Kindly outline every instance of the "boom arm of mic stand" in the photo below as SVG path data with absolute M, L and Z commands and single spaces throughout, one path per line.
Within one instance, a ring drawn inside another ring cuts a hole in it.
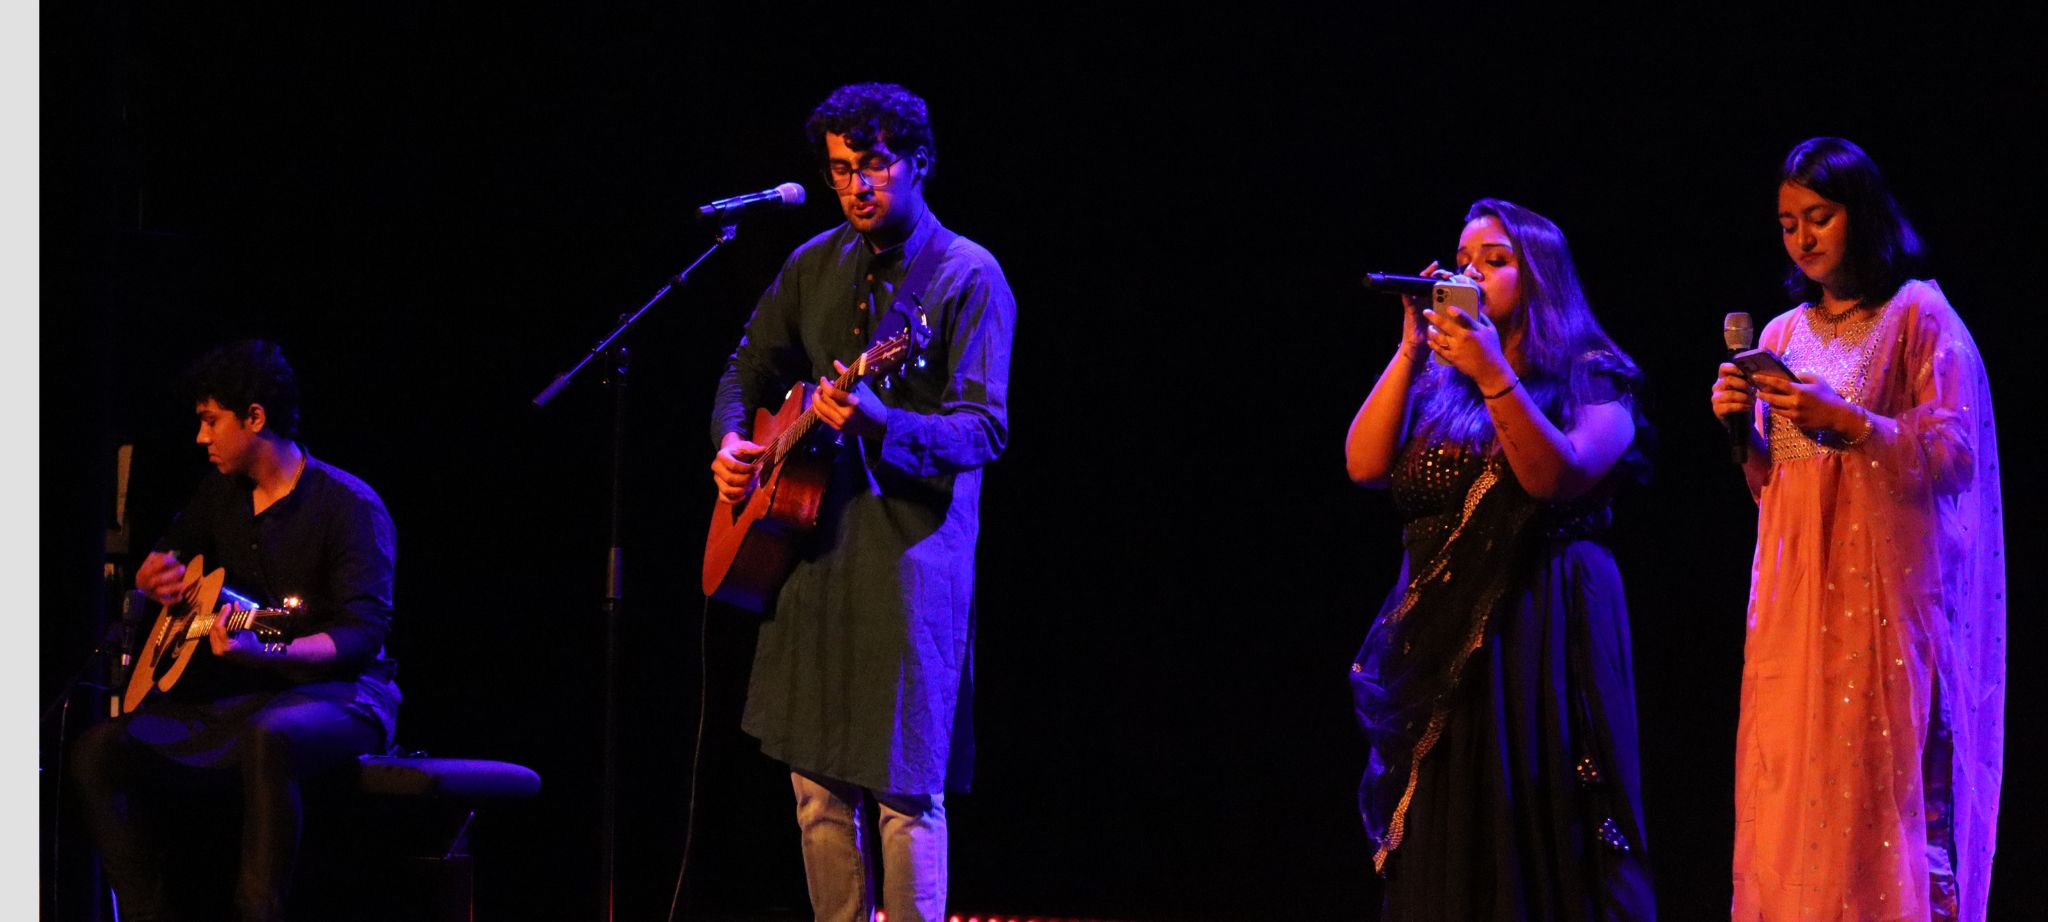
M 631 330 L 649 310 L 676 286 L 685 283 L 689 274 L 716 250 L 736 237 L 737 224 L 729 224 L 722 227 L 715 241 L 694 261 L 664 284 L 648 301 L 621 322 L 616 328 L 597 343 L 570 369 L 555 377 L 532 401 L 535 407 L 544 408 L 587 367 L 612 348 L 613 344 Z

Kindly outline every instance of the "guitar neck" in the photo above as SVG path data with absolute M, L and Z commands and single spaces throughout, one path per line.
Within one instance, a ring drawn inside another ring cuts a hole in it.
M 285 609 L 234 609 L 224 616 L 213 613 L 202 613 L 193 617 L 186 630 L 186 639 L 191 640 L 202 638 L 212 631 L 217 621 L 222 623 L 227 631 L 250 630 L 263 618 L 288 614 Z
M 779 434 L 767 448 L 766 455 L 768 466 L 779 464 L 814 429 L 818 419 L 814 406 L 808 407 Z M 850 390 L 863 374 L 877 367 L 884 357 L 900 349 L 901 343 L 893 339 L 876 345 L 863 353 L 833 381 L 833 386 L 841 391 Z

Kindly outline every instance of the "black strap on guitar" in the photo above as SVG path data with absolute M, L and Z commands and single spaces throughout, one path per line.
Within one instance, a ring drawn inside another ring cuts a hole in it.
M 882 341 L 906 329 L 917 319 L 925 294 L 948 247 L 960 235 L 934 222 L 934 231 L 910 258 L 903 279 L 895 288 L 891 307 L 876 324 L 868 345 Z

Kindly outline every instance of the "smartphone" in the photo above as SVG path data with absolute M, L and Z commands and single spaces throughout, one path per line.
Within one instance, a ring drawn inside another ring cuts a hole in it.
M 1798 381 L 1797 375 L 1776 355 L 1766 348 L 1756 348 L 1738 353 L 1730 361 L 1747 377 L 1751 377 L 1760 372 L 1777 375 L 1793 381 Z
M 1433 309 L 1443 311 L 1452 306 L 1458 307 L 1468 314 L 1480 310 L 1482 292 L 1470 278 L 1460 274 L 1453 274 L 1438 280 L 1432 291 Z M 1473 326 L 1469 318 L 1461 318 L 1468 328 Z

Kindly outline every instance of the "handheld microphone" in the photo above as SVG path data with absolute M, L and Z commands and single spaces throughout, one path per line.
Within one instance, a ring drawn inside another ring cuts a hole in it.
M 768 190 L 717 200 L 698 208 L 699 219 L 732 219 L 755 212 L 794 207 L 803 203 L 807 197 L 804 188 L 796 183 L 784 183 Z
M 1744 312 L 1734 312 L 1726 315 L 1724 321 L 1724 344 L 1730 357 L 1750 349 L 1754 344 L 1754 331 L 1750 316 Z M 1732 462 L 1739 466 L 1746 463 L 1749 443 L 1750 419 L 1740 414 L 1731 414 L 1721 417 L 1728 434 Z
M 1367 272 L 1361 282 L 1366 289 L 1406 295 L 1428 295 L 1434 288 L 1440 279 L 1428 277 L 1374 272 Z
M 1440 278 L 1372 272 L 1365 275 L 1361 282 L 1367 289 L 1402 295 L 1427 297 L 1438 310 L 1453 306 L 1469 311 L 1478 311 L 1482 292 L 1471 279 L 1463 275 L 1453 274 Z

